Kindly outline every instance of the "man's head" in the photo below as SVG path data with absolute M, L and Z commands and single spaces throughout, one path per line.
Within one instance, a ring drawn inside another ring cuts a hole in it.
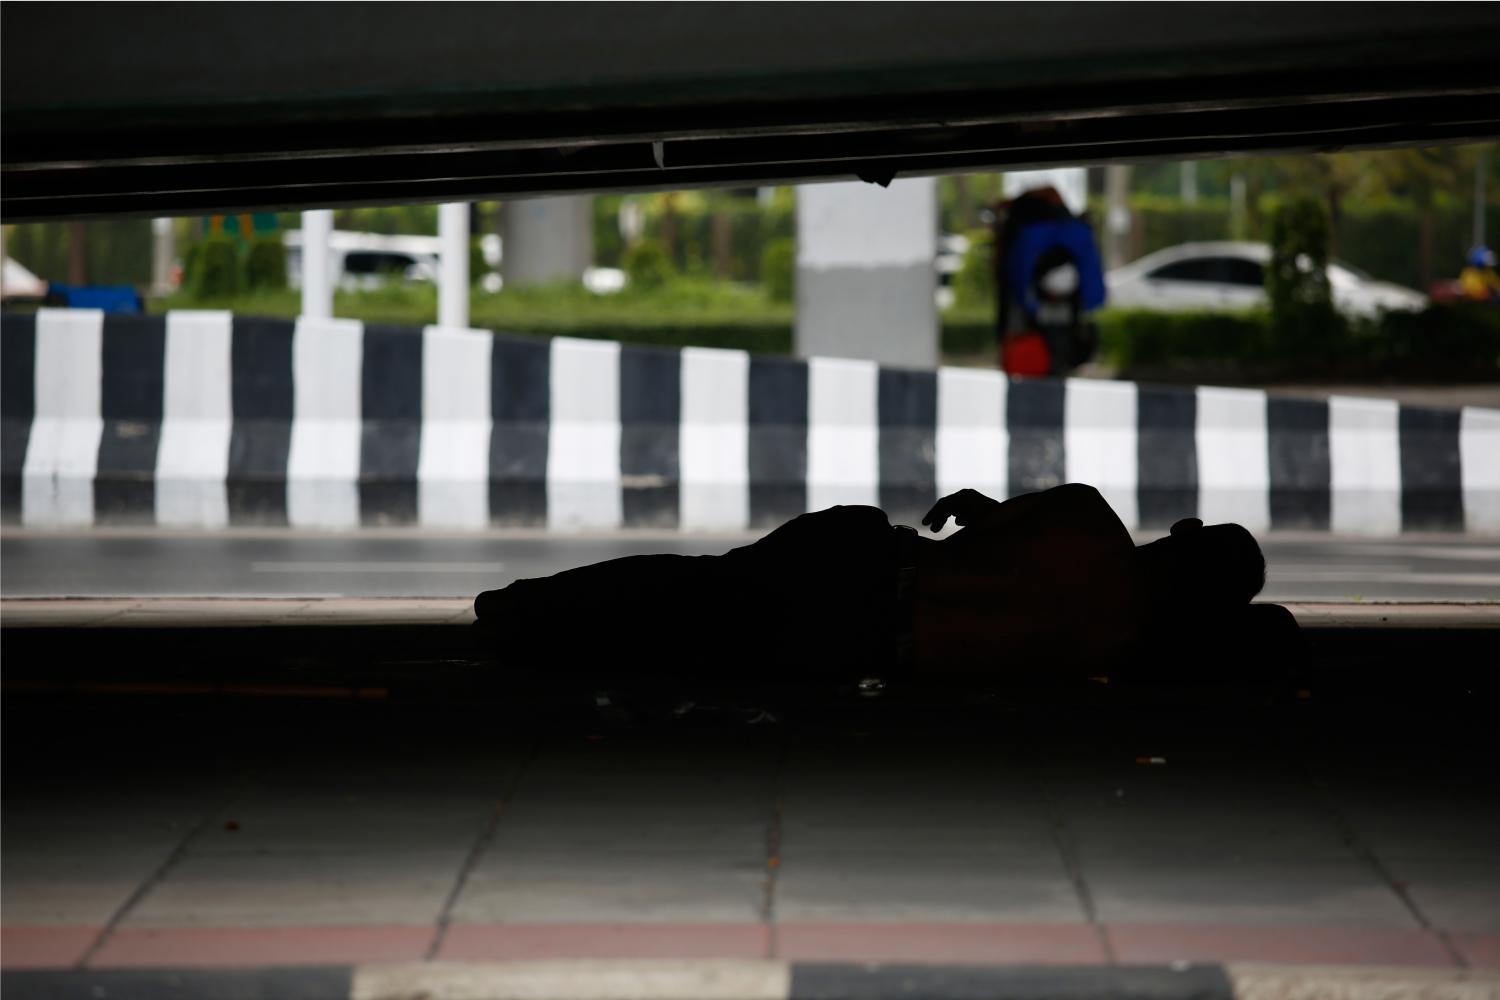
M 1255 539 L 1243 526 L 1231 523 L 1206 526 L 1198 518 L 1186 518 L 1175 523 L 1167 536 L 1136 548 L 1137 568 L 1151 600 L 1165 611 L 1221 610 L 1248 603 L 1263 588 L 1265 580 L 1265 560 Z

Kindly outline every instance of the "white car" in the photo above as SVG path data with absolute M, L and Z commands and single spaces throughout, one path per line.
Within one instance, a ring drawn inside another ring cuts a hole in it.
M 1109 306 L 1173 311 L 1242 309 L 1266 305 L 1265 269 L 1270 259 L 1270 248 L 1264 243 L 1236 241 L 1184 243 L 1148 255 L 1106 274 Z M 1334 306 L 1347 315 L 1369 318 L 1386 311 L 1416 311 L 1427 307 L 1428 299 L 1418 291 L 1377 280 L 1344 263 L 1330 263 L 1327 270 Z
M 329 243 L 332 276 L 339 289 L 350 290 L 377 288 L 391 279 L 419 282 L 436 281 L 442 243 L 437 237 L 378 234 L 335 230 L 330 236 Z M 302 272 L 302 232 L 297 229 L 283 232 L 283 242 L 288 252 L 288 280 L 291 288 L 300 288 Z

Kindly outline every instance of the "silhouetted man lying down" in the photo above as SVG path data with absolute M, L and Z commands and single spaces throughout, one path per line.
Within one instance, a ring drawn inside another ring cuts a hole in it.
M 1253 628 L 1250 601 L 1264 585 L 1265 561 L 1251 533 L 1235 523 L 1207 526 L 1194 517 L 1176 522 L 1166 537 L 1138 546 L 1097 489 L 1071 484 L 999 502 L 969 489 L 941 498 L 922 521 L 936 533 L 952 518 L 962 529 L 941 540 L 921 538 L 914 528 L 891 525 L 883 511 L 869 506 L 839 506 L 795 518 L 753 543 L 717 556 L 645 555 L 613 560 L 481 593 L 474 604 L 481 627 L 493 633 L 507 659 L 521 656 L 602 674 L 640 672 L 713 675 L 729 666 L 772 677 L 818 680 L 882 679 L 951 681 L 1015 678 L 1096 664 L 1128 652 L 1139 655 L 1190 625 L 1212 633 L 1215 650 L 1234 642 L 1233 631 Z M 1285 609 L 1257 604 L 1253 611 L 1280 613 L 1277 628 L 1291 623 Z

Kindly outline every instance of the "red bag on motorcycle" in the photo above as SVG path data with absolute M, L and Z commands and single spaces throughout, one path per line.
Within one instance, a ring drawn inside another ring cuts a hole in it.
M 1039 332 L 1028 331 L 1018 335 L 1005 337 L 1002 342 L 1001 367 L 1009 375 L 1041 377 L 1049 375 L 1052 370 L 1050 352 L 1046 342 Z

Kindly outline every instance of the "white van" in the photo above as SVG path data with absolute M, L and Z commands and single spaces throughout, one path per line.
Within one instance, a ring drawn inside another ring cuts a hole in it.
M 344 290 L 356 290 L 376 288 L 393 280 L 432 282 L 437 278 L 440 256 L 440 240 L 433 236 L 388 235 L 334 230 L 330 238 L 331 276 L 337 287 Z M 283 242 L 287 249 L 288 283 L 293 288 L 300 288 L 302 269 L 302 234 L 300 230 L 288 230 L 283 233 Z

